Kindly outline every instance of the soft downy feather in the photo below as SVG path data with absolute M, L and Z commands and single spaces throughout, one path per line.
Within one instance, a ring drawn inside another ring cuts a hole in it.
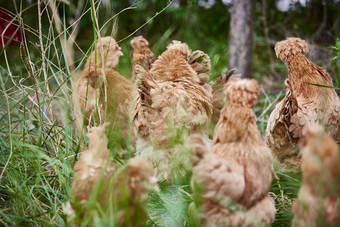
M 137 81 L 138 85 L 138 95 L 135 102 L 135 111 L 133 123 L 134 127 L 134 132 L 138 135 L 137 144 L 137 155 L 152 163 L 159 177 L 171 180 L 180 178 L 174 176 L 180 176 L 184 177 L 190 170 L 192 153 L 191 148 L 183 149 L 182 158 L 175 152 L 181 150 L 179 147 L 184 145 L 185 138 L 189 136 L 192 130 L 200 130 L 210 119 L 212 112 L 212 108 L 211 101 L 212 97 L 211 92 L 207 91 L 200 83 L 196 73 L 188 62 L 188 56 L 192 53 L 187 45 L 174 40 L 165 52 L 153 63 L 150 71 L 146 71 L 141 67 L 137 67 L 139 81 Z M 182 167 L 177 169 L 172 166 L 176 163 Z M 175 141 L 179 148 L 174 147 L 170 147 Z M 173 157 L 180 157 L 174 161 Z

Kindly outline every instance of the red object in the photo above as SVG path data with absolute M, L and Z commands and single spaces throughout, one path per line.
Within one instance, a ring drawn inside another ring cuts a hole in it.
M 90 73 L 94 72 L 95 70 L 95 65 L 93 64 L 91 64 L 90 69 Z
M 7 9 L 0 7 L 0 48 L 4 47 L 9 40 L 18 28 L 18 21 L 12 19 L 14 18 L 11 13 Z M 22 40 L 21 30 L 19 29 L 14 36 L 9 45 L 12 45 L 19 44 Z

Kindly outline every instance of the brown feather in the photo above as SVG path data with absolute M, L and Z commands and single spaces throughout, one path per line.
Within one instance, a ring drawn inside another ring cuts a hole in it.
M 151 65 L 155 60 L 155 56 L 148 46 L 149 46 L 149 42 L 141 36 L 138 36 L 131 40 L 130 45 L 131 43 L 132 48 L 131 55 L 132 73 L 132 77 L 131 79 L 132 83 L 135 83 L 136 77 L 135 67 L 136 65 L 140 65 L 145 69 L 150 71 Z
M 271 185 L 273 174 L 272 159 L 270 151 L 266 146 L 262 139 L 260 132 L 255 121 L 255 116 L 253 108 L 257 101 L 259 87 L 258 83 L 254 80 L 236 78 L 230 80 L 224 87 L 224 93 L 226 97 L 226 103 L 221 112 L 220 118 L 215 129 L 213 142 L 210 152 L 206 153 L 202 160 L 193 170 L 193 179 L 194 191 L 201 191 L 203 220 L 204 226 L 251 226 L 251 222 L 248 218 L 270 225 L 274 221 L 275 213 L 275 208 L 273 200 L 269 197 L 268 192 Z
M 339 178 L 340 172 L 340 150 L 336 143 L 330 136 L 326 134 L 322 127 L 318 126 L 314 126 L 309 129 L 304 137 L 300 141 L 302 157 L 302 164 L 301 164 L 303 176 L 302 186 L 299 191 L 298 198 L 294 201 L 292 209 L 294 213 L 293 226 L 308 226 L 312 227 L 321 226 L 339 226 L 340 222 L 340 182 Z
M 78 216 L 77 220 L 81 220 L 87 215 L 87 211 L 86 207 L 92 205 L 87 203 L 93 193 L 93 189 L 96 185 L 100 185 L 98 194 L 94 197 L 101 206 L 102 212 L 106 213 L 110 211 L 109 206 L 115 207 L 116 217 L 116 226 L 125 226 L 129 223 L 135 226 L 144 226 L 146 223 L 148 212 L 146 204 L 149 191 L 157 182 L 153 174 L 153 170 L 151 166 L 143 160 L 139 159 L 130 159 L 126 167 L 120 167 L 115 163 L 110 160 L 110 152 L 107 148 L 108 140 L 104 133 L 106 124 L 99 127 L 93 127 L 88 134 L 89 140 L 89 145 L 88 149 L 82 152 L 74 168 L 75 174 L 72 184 L 70 205 L 76 209 L 80 206 L 84 208 L 74 211 Z
M 168 148 L 173 142 L 178 137 L 179 133 L 195 130 L 205 126 L 209 121 L 212 114 L 212 107 L 211 102 L 212 96 L 210 91 L 200 84 L 196 73 L 190 65 L 188 61 L 191 51 L 187 45 L 174 40 L 152 65 L 151 70 L 142 70 L 141 67 L 137 67 L 138 73 L 137 78 L 140 78 L 138 89 L 138 94 L 134 103 L 134 111 L 133 126 L 135 134 L 139 137 L 137 141 L 137 155 L 152 163 L 159 177 L 166 178 L 171 181 L 175 178 L 172 172 L 176 163 L 171 161 L 172 156 L 176 153 L 179 148 Z M 191 169 L 190 165 L 182 163 L 191 163 L 191 156 L 183 150 L 183 155 L 182 159 L 177 161 L 179 165 L 183 166 L 177 170 L 184 176 Z M 178 142 L 177 147 L 182 146 L 181 143 L 185 141 L 183 136 L 182 142 Z
M 300 160 L 300 156 L 296 145 L 302 135 L 302 131 L 306 128 L 319 123 L 326 126 L 329 134 L 335 139 L 340 136 L 340 99 L 337 95 L 334 89 L 317 86 L 310 84 L 333 86 L 331 78 L 325 70 L 311 62 L 303 55 L 309 51 L 305 41 L 298 38 L 287 38 L 287 40 L 279 42 L 275 45 L 275 50 L 278 57 L 284 60 L 288 68 L 287 91 L 283 100 L 277 104 L 268 121 L 265 137 L 266 142 L 280 162 L 291 168 L 299 167 Z

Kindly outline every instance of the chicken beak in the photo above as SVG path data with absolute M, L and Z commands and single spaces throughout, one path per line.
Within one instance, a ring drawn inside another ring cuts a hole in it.
M 149 186 L 151 186 L 151 190 L 158 192 L 160 192 L 160 190 L 157 184 L 159 181 L 159 179 L 157 177 L 153 176 L 151 177 L 149 177 L 148 181 L 151 185 Z
M 159 182 L 159 179 L 157 177 L 153 176 L 151 178 L 150 176 L 148 180 L 150 184 L 155 185 Z
M 122 51 L 119 51 L 118 54 L 119 56 L 123 56 L 124 55 Z

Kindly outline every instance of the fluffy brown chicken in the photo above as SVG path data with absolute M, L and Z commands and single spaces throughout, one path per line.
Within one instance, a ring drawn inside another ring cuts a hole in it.
M 103 71 L 99 70 L 96 72 L 91 72 L 88 78 L 84 77 L 80 77 L 76 90 L 78 94 L 76 102 L 79 102 L 80 112 L 83 114 L 87 112 L 85 124 L 91 126 L 102 124 L 104 122 L 110 122 L 108 133 L 108 137 L 122 137 L 123 140 L 127 135 L 127 130 L 128 126 L 131 97 L 133 86 L 131 82 L 122 76 L 114 69 L 104 69 Z M 105 72 L 106 80 L 108 85 L 106 90 L 104 84 L 104 74 Z
M 271 184 L 273 175 L 272 158 L 271 153 L 263 141 L 259 130 L 255 122 L 254 105 L 256 104 L 259 90 L 259 85 L 255 80 L 235 78 L 229 81 L 224 87 L 224 93 L 226 97 L 226 103 L 221 112 L 221 115 L 215 129 L 214 137 L 210 152 L 206 152 L 203 158 L 193 170 L 193 188 L 195 193 L 201 194 L 201 203 L 200 210 L 202 214 L 204 226 L 258 226 L 260 222 L 269 225 L 274 221 L 276 211 L 273 200 L 268 194 Z
M 131 55 L 132 73 L 132 77 L 131 79 L 132 83 L 135 83 L 136 77 L 135 67 L 137 64 L 142 66 L 145 70 L 150 70 L 151 66 L 151 65 L 155 60 L 156 59 L 154 54 L 153 53 L 149 48 L 149 42 L 141 36 L 138 36 L 131 40 L 130 45 L 131 43 L 132 48 Z
M 175 179 L 179 176 L 183 176 L 190 170 L 191 162 L 191 154 L 179 148 L 181 142 L 175 140 L 186 138 L 184 137 L 192 130 L 197 130 L 208 122 L 212 113 L 212 107 L 211 103 L 212 95 L 199 84 L 200 80 L 195 72 L 188 62 L 188 57 L 192 53 L 186 44 L 176 41 L 171 43 L 158 59 L 153 63 L 150 71 L 146 71 L 141 67 L 137 65 L 137 74 L 140 79 L 137 99 L 135 103 L 133 123 L 134 131 L 139 137 L 137 141 L 137 155 L 153 164 L 158 176 L 162 178 L 166 178 Z M 174 141 L 179 146 L 168 148 Z M 171 160 L 177 156 L 180 160 Z M 182 132 L 186 135 L 179 136 Z M 176 170 L 176 174 L 172 171 Z
M 101 68 L 101 64 L 97 64 L 97 70 L 95 70 L 95 66 L 91 65 L 89 70 L 85 67 L 78 80 L 75 85 L 73 100 L 79 112 L 78 131 L 82 131 L 82 125 L 89 126 L 99 125 L 105 122 L 109 122 L 107 137 L 123 140 L 127 135 L 127 131 L 129 119 L 129 111 L 133 85 L 131 82 L 119 74 L 115 69 L 119 61 L 121 54 L 120 48 L 117 48 L 117 44 L 113 47 L 103 47 L 107 54 L 104 58 L 104 64 L 105 68 Z M 107 37 L 104 37 L 102 43 L 106 43 Z M 111 37 L 110 43 L 114 41 Z M 105 85 L 105 80 L 107 84 L 107 88 Z M 86 119 L 82 119 L 84 115 Z M 99 52 L 101 50 L 97 47 Z
M 147 202 L 148 194 L 151 189 L 156 187 L 157 179 L 153 174 L 153 170 L 151 166 L 143 160 L 139 159 L 131 159 L 126 166 L 119 167 L 116 163 L 110 161 L 110 152 L 107 148 L 108 140 L 104 133 L 106 124 L 99 127 L 92 127 L 87 135 L 89 138 L 89 145 L 88 149 L 82 152 L 74 168 L 75 173 L 72 185 L 70 200 L 64 207 L 65 213 L 69 215 L 71 220 L 77 217 L 81 221 L 86 218 L 96 218 L 103 213 L 111 217 L 115 217 L 114 222 L 116 226 L 145 226 L 148 214 L 146 202 Z M 93 213 L 93 209 L 98 211 L 95 216 Z M 99 212 L 97 204 L 103 211 Z
M 340 152 L 339 148 L 333 139 L 319 126 L 313 126 L 300 141 L 302 157 L 302 161 L 301 165 L 302 169 L 303 177 L 302 185 L 299 192 L 298 199 L 293 204 L 292 210 L 294 215 L 293 224 L 292 226 L 301 227 L 307 226 L 311 227 L 324 226 L 340 226 Z
M 277 56 L 285 61 L 288 68 L 287 91 L 283 100 L 277 104 L 269 119 L 265 135 L 265 140 L 268 145 L 279 161 L 291 168 L 299 166 L 300 162 L 300 155 L 296 145 L 301 137 L 303 128 L 312 126 L 319 123 L 327 126 L 328 133 L 335 139 L 340 136 L 340 100 L 334 89 L 317 86 L 310 84 L 333 86 L 331 78 L 327 72 L 322 68 L 309 61 L 304 55 L 309 51 L 305 41 L 298 38 L 288 38 L 284 41 L 278 42 L 275 47 L 275 51 Z

